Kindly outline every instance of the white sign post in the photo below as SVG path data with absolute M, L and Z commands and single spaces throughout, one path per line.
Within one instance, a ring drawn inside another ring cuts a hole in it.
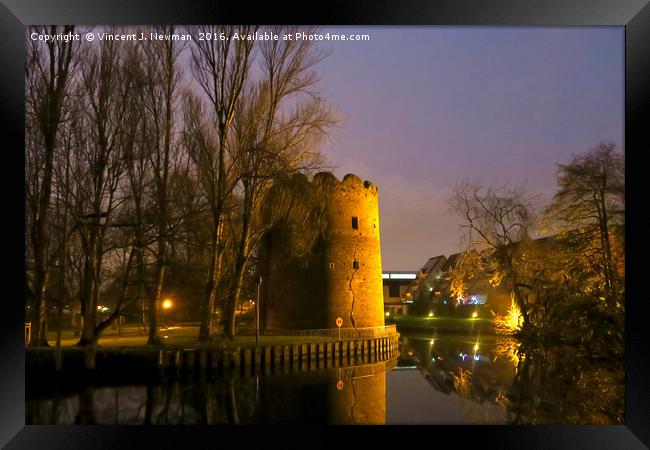
M 340 330 L 343 323 L 343 319 L 341 317 L 337 317 L 336 321 L 336 325 L 338 328 L 339 340 L 340 342 L 341 338 Z

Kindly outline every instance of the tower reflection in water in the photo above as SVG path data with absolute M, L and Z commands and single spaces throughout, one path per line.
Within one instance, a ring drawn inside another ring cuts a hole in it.
M 306 423 L 351 424 L 384 424 L 386 412 L 386 372 L 397 363 L 393 361 L 350 367 L 271 375 L 206 378 L 189 381 L 180 380 L 154 385 L 108 386 L 86 386 L 73 392 L 58 391 L 41 397 L 27 399 L 27 424 L 85 424 L 202 425 Z
M 324 369 L 256 376 L 221 377 L 186 380 L 168 380 L 162 383 L 115 386 L 69 384 L 69 388 L 52 388 L 44 382 L 27 388 L 26 424 L 108 424 L 195 425 L 306 423 L 361 424 L 614 424 L 624 422 L 624 373 L 622 365 L 615 371 L 616 359 L 606 363 L 601 360 L 586 364 L 578 349 L 568 346 L 529 348 L 522 352 L 519 342 L 494 336 L 453 336 L 435 334 L 402 335 L 399 360 L 353 367 Z M 582 363 L 572 363 L 573 357 Z

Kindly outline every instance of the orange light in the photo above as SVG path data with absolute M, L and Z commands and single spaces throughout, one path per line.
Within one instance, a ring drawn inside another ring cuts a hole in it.
M 162 304 L 163 309 L 170 309 L 173 305 L 172 301 L 169 299 L 165 299 Z

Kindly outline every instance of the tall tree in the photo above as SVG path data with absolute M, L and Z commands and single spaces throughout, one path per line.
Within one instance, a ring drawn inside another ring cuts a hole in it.
M 227 336 L 233 338 L 235 333 L 235 310 L 240 298 L 246 265 L 262 236 L 269 228 L 269 224 L 259 221 L 259 208 L 264 194 L 274 178 L 284 174 L 317 169 L 322 163 L 316 148 L 319 140 L 326 136 L 328 129 L 336 123 L 332 110 L 321 98 L 317 89 L 319 79 L 313 67 L 327 55 L 308 40 L 296 41 L 266 41 L 260 44 L 260 80 L 248 85 L 246 92 L 238 106 L 233 122 L 236 162 L 235 169 L 238 177 L 237 190 L 241 197 L 239 209 L 239 231 L 236 235 L 236 245 L 232 280 L 224 306 L 225 330 Z M 278 27 L 271 30 L 274 34 L 282 35 L 297 32 L 297 27 Z
M 175 126 L 174 126 L 180 76 L 177 60 L 182 49 L 181 45 L 172 40 L 142 41 L 144 73 L 143 119 L 150 122 L 146 139 L 151 149 L 148 153 L 153 177 L 152 192 L 157 248 L 155 262 L 154 288 L 149 296 L 149 329 L 148 344 L 159 344 L 158 331 L 158 314 L 164 285 L 170 236 L 170 217 L 169 206 L 170 174 L 173 170 L 175 147 Z M 159 34 L 174 35 L 175 26 L 153 27 Z
M 234 188 L 233 178 L 228 167 L 233 163 L 228 160 L 227 143 L 229 128 L 234 116 L 237 105 L 248 77 L 253 54 L 254 40 L 236 38 L 236 36 L 247 35 L 257 32 L 257 27 L 209 26 L 189 28 L 195 36 L 191 50 L 193 75 L 208 100 L 210 118 L 217 131 L 216 148 L 204 149 L 202 153 L 193 157 L 199 171 L 201 182 L 205 184 L 205 190 L 211 213 L 213 231 L 210 246 L 211 254 L 209 271 L 206 280 L 204 296 L 200 306 L 201 320 L 199 339 L 203 341 L 208 340 L 216 327 L 214 316 L 221 271 L 224 246 L 223 240 L 226 206 Z M 223 37 L 223 39 L 199 39 L 200 33 Z
M 33 262 L 33 284 L 32 291 L 35 297 L 32 346 L 47 345 L 46 299 L 48 270 L 47 252 L 49 237 L 47 222 L 50 208 L 54 160 L 59 134 L 59 127 L 66 117 L 66 102 L 75 66 L 75 57 L 79 44 L 75 41 L 52 40 L 45 43 L 41 41 L 32 41 L 28 36 L 33 32 L 52 35 L 74 32 L 74 26 L 29 27 L 26 34 L 27 57 L 26 62 L 26 89 L 27 135 L 38 133 L 35 138 L 26 140 L 33 145 L 27 147 L 26 193 L 29 233 Z
M 621 279 L 616 270 L 616 251 L 612 244 L 616 233 L 620 243 L 624 221 L 624 159 L 613 142 L 603 142 L 584 154 L 575 156 L 569 164 L 558 166 L 557 176 L 558 190 L 546 211 L 547 217 L 554 224 L 559 226 L 559 231 L 570 235 L 579 255 L 597 263 L 601 274 L 603 291 L 609 303 L 613 306 L 620 299 Z
M 468 251 L 475 251 L 484 258 L 468 258 L 475 263 L 480 262 L 478 271 L 500 272 L 502 282 L 515 298 L 523 316 L 524 324 L 529 322 L 529 304 L 527 292 L 531 287 L 522 280 L 516 265 L 518 248 L 515 244 L 528 238 L 533 221 L 536 198 L 523 187 L 516 187 L 504 185 L 486 186 L 478 181 L 463 181 L 456 186 L 454 195 L 449 202 L 451 207 L 463 220 L 461 227 L 467 231 Z
M 99 297 L 105 277 L 104 256 L 110 248 L 110 231 L 117 209 L 124 201 L 120 194 L 125 171 L 124 145 L 131 140 L 127 133 L 134 130 L 129 124 L 129 110 L 134 107 L 133 80 L 135 51 L 116 41 L 106 41 L 89 52 L 82 71 L 82 82 L 87 113 L 87 145 L 79 151 L 76 177 L 77 189 L 81 197 L 78 203 L 76 230 L 79 234 L 83 250 L 83 267 L 80 286 L 83 323 L 80 345 L 94 347 L 100 335 L 112 321 L 98 321 L 97 310 Z

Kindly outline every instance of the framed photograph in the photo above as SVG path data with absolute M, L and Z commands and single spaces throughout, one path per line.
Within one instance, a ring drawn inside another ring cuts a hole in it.
M 214 446 L 226 437 L 248 447 L 252 441 L 335 445 L 347 436 L 403 445 L 405 438 L 501 448 L 642 449 L 650 444 L 646 316 L 641 280 L 645 193 L 643 149 L 649 147 L 650 7 L 645 0 L 607 1 L 376 2 L 367 6 L 342 2 L 290 7 L 199 1 L 98 2 L 1 0 L 0 9 L 0 113 L 5 127 L 5 202 L 10 203 L 8 260 L 10 290 L 4 303 L 2 443 L 7 449 Z

